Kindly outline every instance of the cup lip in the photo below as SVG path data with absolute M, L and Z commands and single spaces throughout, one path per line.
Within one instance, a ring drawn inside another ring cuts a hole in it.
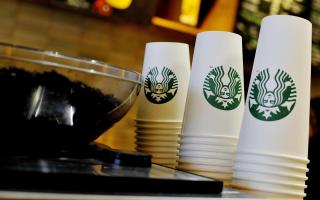
M 157 46 L 161 45 L 161 46 L 165 45 L 169 47 L 171 46 L 169 45 L 175 45 L 180 46 L 186 48 L 184 47 L 188 47 L 189 49 L 189 44 L 183 42 L 179 42 L 163 41 L 155 41 L 151 42 L 148 42 L 146 43 L 146 47 L 148 47 L 152 45 L 153 46 Z
M 293 174 L 280 173 L 272 171 L 262 170 L 255 170 L 249 169 L 251 170 L 241 168 L 236 166 L 236 163 L 234 166 L 234 172 L 235 170 L 234 177 L 236 173 L 236 172 L 245 173 L 251 173 L 259 175 L 269 176 L 277 176 L 290 178 L 295 179 L 303 180 L 307 180 L 309 178 L 305 175 L 306 176 L 302 176 Z
M 235 151 L 227 149 L 218 149 L 206 150 L 202 150 L 201 148 L 201 151 L 208 153 L 221 152 L 233 154 L 235 153 Z M 179 150 L 184 151 L 195 151 L 195 149 L 190 149 L 182 148 L 183 145 L 181 145 L 179 149 Z M 197 151 L 199 151 L 198 148 Z
M 184 130 L 182 128 L 181 137 L 188 137 L 192 138 L 190 137 L 201 138 L 212 138 L 227 139 L 238 140 L 238 137 L 234 136 L 223 135 L 219 134 L 193 134 L 195 135 L 188 133 L 188 134 L 182 131 Z
M 296 16 L 292 15 L 276 14 L 274 15 L 270 15 L 263 18 L 261 24 L 265 21 L 267 21 L 271 20 L 275 18 L 281 18 L 294 19 L 303 23 L 306 23 L 312 26 L 312 23 L 308 20 L 301 17 Z
M 218 149 L 220 148 L 225 149 L 229 149 L 229 148 L 234 149 L 235 152 L 236 150 L 237 145 L 235 144 L 230 145 L 228 144 L 229 145 L 221 144 L 213 144 L 215 145 L 210 144 L 206 144 L 192 143 L 185 143 L 182 138 L 181 143 L 181 145 L 186 146 L 191 148 L 208 149 Z
M 249 189 L 250 191 L 248 192 L 256 192 L 271 193 L 277 195 L 277 194 L 284 195 L 296 196 L 303 197 L 307 195 L 303 192 L 295 192 L 283 190 L 272 189 L 266 188 L 263 189 L 254 187 L 240 185 L 235 183 L 236 182 L 233 178 L 231 185 L 236 188 L 245 189 Z
M 24 56 L 21 55 L 17 56 L 0 54 L 0 58 L 4 58 L 14 60 L 39 64 L 56 68 L 60 68 L 87 73 L 110 78 L 118 79 L 126 81 L 135 83 L 141 85 L 142 83 L 142 75 L 135 71 L 127 69 L 123 67 L 117 67 L 99 60 L 91 59 L 83 57 L 77 56 L 68 56 L 62 53 L 57 51 L 43 50 L 38 49 L 24 46 L 20 45 L 16 45 L 2 42 L 0 42 L 0 48 L 7 52 L 15 50 L 22 52 L 27 52 Z M 49 59 L 40 60 L 30 57 L 30 54 L 36 56 L 34 55 L 40 56 L 40 55 L 49 57 L 50 58 L 57 58 L 63 61 L 67 60 L 70 61 L 74 61 L 85 64 L 93 67 L 87 68 L 81 68 L 77 66 L 73 66 L 47 60 Z M 101 67 L 105 70 L 99 70 L 92 68 L 95 66 Z
M 239 34 L 233 32 L 227 31 L 203 31 L 199 33 L 198 32 L 197 37 L 198 37 L 209 34 L 227 35 L 234 37 L 238 37 L 237 38 L 242 40 L 242 36 Z
M 265 156 L 279 158 L 294 160 L 307 164 L 310 162 L 309 159 L 304 158 L 300 157 L 293 156 L 284 154 L 276 154 L 264 152 L 261 152 L 257 151 L 253 152 L 247 151 L 237 150 L 237 154 L 245 154 L 259 156 Z
M 233 159 L 225 159 L 213 157 L 207 158 L 199 157 L 185 156 L 184 155 L 179 157 L 183 160 L 184 159 L 189 159 L 202 160 L 206 160 L 210 161 L 215 160 L 223 161 L 223 162 L 228 160 L 229 162 L 233 162 Z
M 237 145 L 237 141 L 231 140 L 227 140 L 225 141 L 217 139 L 207 138 L 201 138 L 202 140 L 193 139 L 189 138 L 186 138 L 182 136 L 180 141 L 186 144 L 191 144 L 208 145 L 218 145 L 235 146 Z
M 308 170 L 307 165 L 305 168 L 286 164 L 282 164 L 281 162 L 281 164 L 272 162 L 263 162 L 259 161 L 257 162 L 250 160 L 242 159 L 238 159 L 238 157 L 236 157 L 235 160 L 236 163 L 240 163 L 252 165 L 262 165 L 260 166 L 265 165 L 271 167 L 272 167 L 289 168 L 295 170 L 303 171 L 307 172 Z
M 179 153 L 179 154 L 183 153 L 184 155 L 182 156 L 186 156 L 187 153 L 188 157 L 193 157 L 195 156 L 191 156 L 189 155 L 193 155 L 197 154 L 197 157 L 200 157 L 204 155 L 208 155 L 206 156 L 201 158 L 208 158 L 208 156 L 210 156 L 209 158 L 211 157 L 210 155 L 219 155 L 230 156 L 232 157 L 236 155 L 232 152 L 226 152 L 212 151 L 208 152 L 210 151 L 197 150 L 183 149 L 180 148 Z
M 237 177 L 233 179 L 241 181 L 243 181 L 241 180 L 246 181 L 255 182 L 263 184 L 273 184 L 287 186 L 292 187 L 305 188 L 307 187 L 306 184 L 302 184 L 292 183 L 284 181 L 282 181 L 268 180 L 270 179 L 266 180 L 253 179 L 247 178 L 237 178 Z

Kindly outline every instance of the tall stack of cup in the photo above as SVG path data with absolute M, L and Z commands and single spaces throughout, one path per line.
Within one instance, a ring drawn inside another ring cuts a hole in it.
M 310 22 L 302 18 L 285 15 L 266 16 L 262 22 L 247 98 L 243 122 L 239 140 L 232 184 L 234 186 L 271 199 L 303 199 L 304 193 L 307 168 L 309 113 L 311 69 L 311 32 L 312 26 Z
M 179 143 L 182 123 L 184 112 L 187 93 L 190 75 L 190 67 L 189 46 L 183 43 L 165 42 L 152 42 L 146 44 L 143 68 L 144 85 L 141 93 L 138 99 L 138 108 L 136 120 L 136 147 L 137 151 L 148 153 L 152 155 L 152 162 L 174 168 L 177 164 Z
M 242 48 L 242 39 L 238 34 L 227 32 L 210 31 L 200 33 L 197 35 L 191 73 L 181 139 L 178 166 L 179 169 L 206 176 L 213 178 L 224 180 L 225 184 L 231 180 L 232 176 L 235 153 L 242 120 L 244 105 L 243 71 Z

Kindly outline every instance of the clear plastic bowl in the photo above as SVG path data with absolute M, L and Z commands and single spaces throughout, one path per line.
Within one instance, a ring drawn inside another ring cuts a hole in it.
M 39 154 L 73 149 L 88 145 L 123 117 L 131 107 L 139 93 L 141 84 L 141 74 L 136 72 L 117 67 L 95 60 L 66 56 L 57 52 L 36 50 L 30 48 L 0 43 L 0 154 L 21 154 L 30 153 Z

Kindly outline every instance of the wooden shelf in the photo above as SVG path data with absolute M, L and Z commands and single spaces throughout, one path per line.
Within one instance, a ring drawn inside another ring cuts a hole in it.
M 199 28 L 192 27 L 187 25 L 185 25 L 177 21 L 167 19 L 159 17 L 152 17 L 152 24 L 156 25 L 157 26 L 173 30 L 189 34 L 194 35 L 201 31 Z
M 196 36 L 195 35 L 200 32 L 213 30 L 216 31 L 227 31 L 231 32 L 234 30 L 234 26 L 236 21 L 237 12 L 238 8 L 239 0 L 216 0 L 214 4 L 203 21 L 199 27 L 194 27 L 183 24 L 177 20 L 164 17 L 160 16 L 156 16 L 152 17 L 152 24 L 156 26 L 189 34 Z

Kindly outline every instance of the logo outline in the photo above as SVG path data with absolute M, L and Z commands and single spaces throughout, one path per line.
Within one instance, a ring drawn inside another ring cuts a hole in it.
M 263 121 L 275 121 L 280 120 L 288 116 L 294 109 L 296 103 L 297 97 L 297 92 L 295 84 L 291 76 L 283 70 L 277 68 L 271 77 L 269 67 L 258 72 L 256 76 L 251 85 L 248 98 L 249 98 L 248 104 L 251 115 L 257 119 Z M 273 83 L 269 84 L 273 81 Z
M 212 106 L 218 109 L 227 111 L 236 109 L 240 105 L 242 98 L 242 84 L 240 76 L 238 72 L 231 66 L 227 71 L 222 65 L 215 67 L 210 66 L 212 68 L 205 78 L 203 85 L 203 94 L 208 103 Z M 228 79 L 226 82 L 226 77 Z
M 163 66 L 164 67 L 159 67 L 155 66 L 149 70 L 146 76 L 144 83 L 144 93 L 146 97 L 151 103 L 158 104 L 162 104 L 167 103 L 173 99 L 176 95 L 178 91 L 178 80 L 176 75 L 173 70 L 167 67 Z

